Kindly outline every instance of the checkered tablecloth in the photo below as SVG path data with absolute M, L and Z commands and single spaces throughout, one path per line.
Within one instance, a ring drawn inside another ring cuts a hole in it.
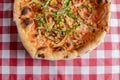
M 120 80 L 120 0 L 112 0 L 111 11 L 112 14 L 110 22 L 110 26 L 111 28 L 109 32 L 106 36 L 102 44 L 100 45 L 89 54 L 87 54 L 79 58 L 71 60 L 51 61 L 43 60 L 39 60 L 31 59 L 27 52 L 25 50 L 19 38 L 16 26 L 13 20 L 13 6 L 14 0 L 0 0 L 0 80 Z

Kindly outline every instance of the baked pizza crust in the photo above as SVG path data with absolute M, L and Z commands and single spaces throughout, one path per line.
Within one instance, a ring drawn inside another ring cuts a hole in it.
M 65 60 L 70 59 L 76 58 L 81 56 L 92 51 L 94 49 L 102 42 L 106 34 L 109 29 L 109 25 L 108 23 L 110 18 L 110 10 L 111 0 L 104 0 L 108 2 L 109 2 L 108 6 L 106 6 L 107 10 L 107 13 L 102 22 L 106 22 L 107 24 L 108 25 L 102 26 L 103 28 L 103 30 L 99 31 L 94 37 L 94 39 L 90 41 L 85 43 L 84 46 L 77 51 L 67 52 L 67 54 L 65 59 L 65 55 L 66 53 L 61 53 L 63 52 L 59 53 L 60 52 L 52 53 L 47 53 L 45 54 L 45 58 L 43 59 L 50 60 L 62 60 L 66 59 Z M 20 21 L 19 17 L 18 17 L 20 14 L 20 2 L 23 0 L 14 0 L 14 20 L 16 23 L 19 35 L 22 42 L 26 50 L 28 51 L 32 58 L 38 59 L 42 59 L 37 56 L 37 52 L 34 46 L 35 46 L 35 44 L 30 42 L 28 39 L 28 37 L 25 33 L 25 31 L 21 28 Z
M 33 45 L 35 44 L 30 43 L 29 39 L 28 41 L 28 36 L 26 35 L 24 30 L 22 29 L 20 24 L 20 20 L 18 16 L 20 15 L 20 2 L 23 0 L 15 0 L 14 3 L 14 20 L 16 23 L 19 35 L 24 47 L 25 47 L 25 48 L 30 54 L 32 58 L 35 58 L 36 50 L 34 46 Z

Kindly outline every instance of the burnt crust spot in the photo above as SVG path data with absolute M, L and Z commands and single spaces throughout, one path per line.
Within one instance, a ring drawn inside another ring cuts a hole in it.
M 38 58 L 45 58 L 45 55 L 43 54 L 38 54 Z
M 95 33 L 95 29 L 94 30 L 93 28 L 92 33 Z
M 63 51 L 66 50 L 62 47 L 53 47 L 53 52 L 59 51 Z
M 97 3 L 100 4 L 101 4 L 103 0 L 97 0 Z
M 70 47 L 71 44 L 70 43 L 66 43 L 66 46 L 69 47 Z
M 26 15 L 28 13 L 32 11 L 32 9 L 28 7 L 27 7 L 23 8 L 23 9 L 21 13 L 21 15 Z
M 23 21 L 26 26 L 30 25 L 32 22 L 33 21 L 29 19 L 31 18 L 25 18 L 27 19 L 23 19 L 25 20 Z
M 38 35 L 39 34 L 35 34 L 34 37 L 37 37 Z
M 39 47 L 38 50 L 44 50 L 48 47 Z
M 68 58 L 68 55 L 67 55 L 65 56 L 64 57 L 64 58 Z

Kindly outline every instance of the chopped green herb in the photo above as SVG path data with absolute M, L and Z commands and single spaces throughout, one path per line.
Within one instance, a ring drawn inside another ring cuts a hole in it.
M 64 18 L 60 17 L 60 13 L 61 14 L 63 15 L 66 11 L 68 7 L 71 0 L 64 0 L 63 4 L 63 8 L 56 11 L 53 15 L 57 23 L 62 22 L 64 22 Z
M 81 24 L 79 23 L 77 23 L 70 31 L 70 33 L 74 33 L 75 32 L 77 28 L 79 28 Z
M 35 14 L 34 16 L 34 20 L 37 21 L 38 26 L 38 30 L 41 30 L 42 28 L 42 24 L 44 23 L 44 19 L 38 14 Z
M 33 3 L 39 3 L 39 1 L 37 0 L 31 0 L 31 1 L 24 5 L 25 6 L 27 6 Z
M 94 9 L 94 7 L 91 7 L 91 15 L 93 13 Z
M 42 27 L 40 26 L 36 29 L 38 30 L 42 30 Z
M 47 0 L 43 6 L 42 8 L 45 9 L 47 7 L 51 0 Z
M 64 22 L 64 18 L 60 17 L 58 13 L 58 11 L 56 11 L 53 15 L 57 23 L 62 22 Z
M 66 14 L 70 17 L 74 19 L 76 19 L 76 17 L 72 12 L 68 11 Z
M 82 5 L 78 7 L 82 9 L 84 8 L 88 8 L 90 6 L 86 5 Z
M 63 8 L 66 9 L 67 9 L 69 5 L 71 0 L 64 0 L 63 4 Z
M 45 34 L 47 34 L 49 30 L 49 27 L 46 23 L 44 19 L 45 18 L 42 18 L 39 14 L 35 14 L 34 16 L 34 20 L 37 21 L 38 27 L 37 31 L 38 30 L 40 30 L 44 28 L 42 27 L 43 25 L 46 32 Z
M 76 32 L 74 32 L 77 37 L 79 37 L 79 34 Z

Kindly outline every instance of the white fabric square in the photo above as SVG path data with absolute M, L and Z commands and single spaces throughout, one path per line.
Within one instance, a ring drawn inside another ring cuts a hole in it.
M 117 10 L 116 6 L 117 8 L 116 4 L 111 4 L 111 9 L 109 9 L 113 12 L 116 12 Z
M 42 70 L 41 72 L 41 67 L 37 66 L 33 66 L 33 74 L 41 74 Z
M 113 34 L 110 36 L 112 36 L 111 40 L 113 41 L 111 42 L 119 42 L 120 36 L 117 34 Z
M 2 66 L 2 74 L 10 74 L 10 71 L 9 66 Z
M 22 59 L 26 58 L 25 57 L 25 50 L 17 50 L 17 58 Z
M 17 74 L 25 74 L 25 66 L 18 66 L 17 69 Z
M 97 58 L 104 58 L 105 57 L 104 52 L 104 50 L 97 50 Z
M 10 18 L 3 18 L 3 25 L 1 26 L 10 26 L 11 25 L 10 22 L 11 21 Z
M 52 74 L 57 74 L 57 67 L 50 66 L 49 69 L 49 73 Z
M 104 74 L 105 73 L 104 70 L 105 66 L 97 66 L 97 74 Z
M 89 71 L 89 66 L 81 66 L 81 74 L 89 74 L 90 70 Z
M 65 69 L 65 73 L 68 74 L 74 74 L 73 71 L 73 66 L 66 66 Z
M 120 51 L 118 50 L 112 50 L 112 58 L 119 58 L 120 56 Z
M 10 11 L 12 9 L 11 6 L 12 8 L 11 3 L 4 3 L 3 10 L 4 11 L 8 11 L 9 10 Z
M 10 42 L 10 34 L 2 34 L 2 42 Z
M 120 73 L 120 66 L 112 66 L 112 72 L 113 74 L 117 74 Z
M 2 50 L 2 58 L 10 58 L 10 51 L 8 50 Z
M 110 26 L 114 27 L 118 27 L 118 20 L 116 19 L 110 19 Z

